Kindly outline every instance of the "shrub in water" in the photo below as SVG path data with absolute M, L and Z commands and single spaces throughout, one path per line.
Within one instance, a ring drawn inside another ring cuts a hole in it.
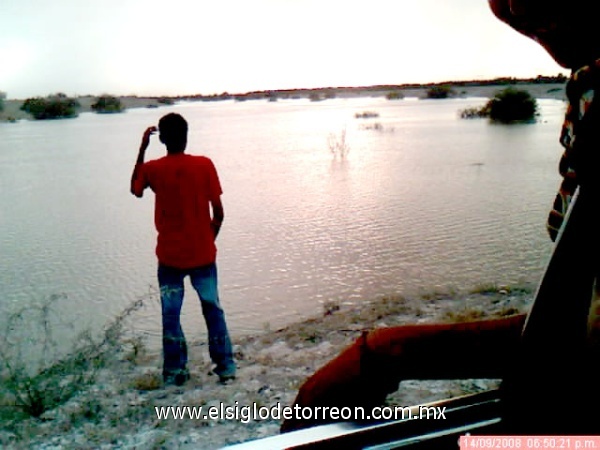
M 481 108 L 467 108 L 459 112 L 462 118 L 479 118 L 486 117 L 493 121 L 504 123 L 532 121 L 538 113 L 537 102 L 527 91 L 509 87 L 499 92 Z
M 346 140 L 346 131 L 347 130 L 343 129 L 338 137 L 333 133 L 329 133 L 327 141 L 328 147 L 334 158 L 338 158 L 345 159 L 350 149 L 350 148 Z
M 77 117 L 78 113 L 77 111 L 80 106 L 79 102 L 75 99 L 67 97 L 64 93 L 57 93 L 59 94 L 49 96 L 45 98 L 40 97 L 28 98 L 22 105 L 20 109 L 32 115 L 37 120 Z
M 101 95 L 91 106 L 92 110 L 98 113 L 116 113 L 123 112 L 124 108 L 121 102 L 117 97 L 109 95 Z
M 398 91 L 391 91 L 393 92 L 388 92 L 386 95 L 386 99 L 391 100 L 399 100 L 404 98 L 404 94 L 402 92 Z
M 436 85 L 429 88 L 426 94 L 428 99 L 445 99 L 450 96 L 455 95 L 455 91 L 449 86 L 445 85 Z
M 508 88 L 499 92 L 488 102 L 487 107 L 489 111 L 490 120 L 502 122 L 525 121 L 533 120 L 537 113 L 537 101 L 526 91 L 513 88 Z

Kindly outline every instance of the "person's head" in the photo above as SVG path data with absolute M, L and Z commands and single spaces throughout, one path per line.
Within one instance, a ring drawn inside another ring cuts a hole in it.
M 168 153 L 180 153 L 185 150 L 187 143 L 187 139 L 188 125 L 185 119 L 180 115 L 176 113 L 169 113 L 161 118 L 158 125 L 160 141 L 166 145 Z
M 597 23 L 594 0 L 488 0 L 493 13 L 501 20 L 519 32 L 533 39 L 545 48 L 558 64 L 566 68 L 575 69 L 592 62 L 600 57 L 600 41 L 596 31 Z

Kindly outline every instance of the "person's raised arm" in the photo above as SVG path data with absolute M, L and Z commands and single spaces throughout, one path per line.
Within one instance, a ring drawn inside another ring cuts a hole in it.
M 146 186 L 142 186 L 138 181 L 138 177 L 140 168 L 144 163 L 145 153 L 150 141 L 150 136 L 157 131 L 157 126 L 151 126 L 144 131 L 136 162 L 133 171 L 131 179 L 130 190 L 132 194 L 138 197 L 143 197 L 143 191 Z

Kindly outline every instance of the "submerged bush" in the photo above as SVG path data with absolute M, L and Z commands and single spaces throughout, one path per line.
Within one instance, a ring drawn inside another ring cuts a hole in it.
M 527 91 L 510 87 L 499 92 L 490 100 L 486 106 L 489 111 L 490 120 L 502 122 L 525 121 L 533 120 L 537 113 L 537 104 L 536 99 L 531 96 Z
M 331 133 L 328 135 L 327 142 L 328 147 L 334 158 L 345 159 L 350 150 L 349 146 L 346 139 L 346 129 L 343 129 L 340 133 L 339 138 L 335 133 Z
M 445 85 L 436 85 L 429 88 L 426 94 L 428 99 L 444 99 L 450 96 L 455 95 L 455 91 L 449 86 Z
M 404 94 L 402 92 L 398 91 L 391 91 L 393 92 L 388 92 L 386 95 L 386 99 L 389 100 L 399 100 L 404 98 Z
M 117 113 L 121 112 L 125 109 L 120 100 L 120 99 L 114 96 L 108 95 L 105 94 L 99 97 L 96 102 L 91 105 L 92 110 L 98 113 Z
M 360 119 L 364 119 L 375 118 L 379 117 L 379 113 L 372 111 L 366 111 L 359 113 L 355 113 L 355 118 Z
M 470 107 L 460 111 L 460 117 L 465 119 L 489 117 L 489 112 L 486 107 L 478 108 L 474 107 Z
M 533 121 L 538 113 L 537 100 L 526 91 L 509 87 L 499 92 L 481 108 L 466 108 L 459 113 L 462 118 L 475 118 L 486 117 L 493 121 L 504 123 Z
M 70 98 L 63 93 L 59 93 L 45 98 L 39 97 L 29 98 L 23 103 L 20 109 L 32 115 L 37 120 L 77 117 L 80 104 L 76 99 Z

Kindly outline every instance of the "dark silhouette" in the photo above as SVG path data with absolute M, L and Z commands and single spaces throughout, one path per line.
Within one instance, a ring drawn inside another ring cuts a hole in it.
M 596 351 L 591 344 L 589 325 L 596 316 L 590 313 L 600 240 L 596 224 L 599 212 L 600 184 L 597 171 L 600 166 L 599 101 L 595 98 L 600 86 L 600 42 L 597 37 L 592 3 L 582 0 L 565 1 L 553 0 L 489 0 L 494 15 L 514 29 L 538 42 L 558 64 L 573 71 L 566 87 L 568 105 L 560 138 L 564 152 L 558 167 L 563 180 L 549 216 L 548 229 L 556 246 L 523 329 L 518 355 L 503 383 L 506 427 L 512 432 L 567 434 L 597 434 L 600 430 L 597 412 L 590 411 L 588 406 L 598 401 L 599 396 L 593 382 L 598 375 Z M 583 411 L 578 413 L 557 414 L 557 409 L 564 411 Z

